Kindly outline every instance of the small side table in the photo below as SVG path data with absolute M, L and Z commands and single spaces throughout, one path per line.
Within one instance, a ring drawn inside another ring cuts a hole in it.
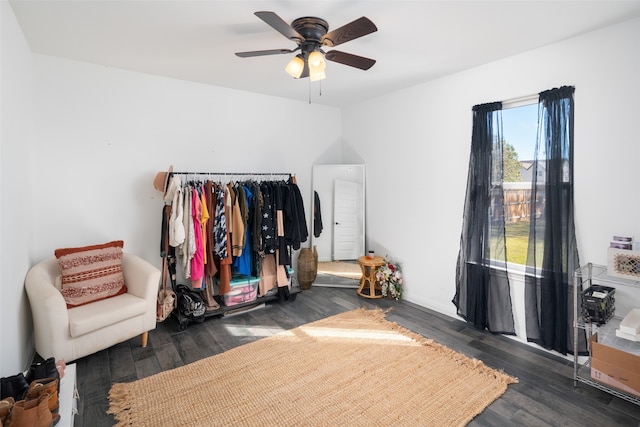
M 359 283 L 359 289 L 357 290 L 357 294 L 366 298 L 383 298 L 381 287 L 377 283 L 375 277 L 375 272 L 378 267 L 382 266 L 385 262 L 383 257 L 377 256 L 373 258 L 369 258 L 366 256 L 362 256 L 357 259 L 362 272 L 362 276 Z

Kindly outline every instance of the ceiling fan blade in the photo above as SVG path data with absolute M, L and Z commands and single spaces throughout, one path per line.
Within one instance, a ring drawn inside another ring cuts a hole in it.
M 304 37 L 300 35 L 297 31 L 275 13 L 268 11 L 259 11 L 254 13 L 258 17 L 273 28 L 289 39 L 300 43 L 304 41 Z
M 376 60 L 347 53 L 339 51 L 333 50 L 325 53 L 325 59 L 334 62 L 340 63 L 346 65 L 364 70 L 370 69 L 376 62 Z
M 294 50 L 286 49 L 273 49 L 271 50 L 250 51 L 244 52 L 236 52 L 235 55 L 242 58 L 260 56 L 272 55 L 281 54 L 286 54 L 294 52 Z
M 323 45 L 333 47 L 377 31 L 376 25 L 366 17 L 362 17 L 349 23 L 326 34 L 321 38 L 321 42 Z

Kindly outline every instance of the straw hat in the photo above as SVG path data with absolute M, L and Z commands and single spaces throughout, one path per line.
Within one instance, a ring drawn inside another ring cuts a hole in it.
M 173 171 L 173 167 L 174 166 L 170 165 L 167 172 L 158 172 L 155 177 L 153 183 L 155 189 L 160 192 L 166 194 L 168 180 L 170 176 Z

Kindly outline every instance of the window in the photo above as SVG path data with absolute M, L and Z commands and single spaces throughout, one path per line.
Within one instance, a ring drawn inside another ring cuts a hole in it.
M 500 101 L 474 105 L 469 168 L 458 259 L 456 266 L 456 293 L 453 300 L 458 314 L 475 327 L 501 333 L 515 333 L 508 272 L 519 270 L 523 271 L 526 334 L 529 341 L 564 354 L 577 342 L 579 352 L 586 351 L 585 334 L 573 336 L 572 327 L 573 318 L 567 303 L 573 273 L 579 265 L 574 219 L 573 190 L 573 176 L 574 86 L 563 86 L 538 93 L 537 115 L 535 106 L 510 109 Z M 504 198 L 508 186 L 516 187 L 529 179 L 530 193 L 525 188 L 513 189 L 517 197 Z M 510 172 L 505 166 L 505 150 L 508 163 L 517 154 L 518 172 Z M 533 153 L 530 178 L 525 174 L 532 146 Z M 529 137 L 520 140 L 517 134 L 523 128 Z M 518 259 L 518 247 L 522 248 L 522 254 Z
M 505 233 L 507 261 L 516 264 L 526 265 L 526 260 L 528 247 L 531 206 L 531 191 L 532 175 L 535 171 L 538 176 L 538 183 L 543 183 L 545 172 L 544 156 L 539 153 L 537 168 L 534 164 L 536 140 L 538 127 L 538 105 L 536 100 L 531 104 L 511 107 L 503 106 L 502 114 L 503 134 L 503 192 L 505 223 Z

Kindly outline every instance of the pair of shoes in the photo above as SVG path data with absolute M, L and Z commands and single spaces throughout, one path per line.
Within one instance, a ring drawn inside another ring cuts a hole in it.
M 0 399 L 11 397 L 16 401 L 24 399 L 25 395 L 31 383 L 35 380 L 46 378 L 56 378 L 60 380 L 64 374 L 65 362 L 61 361 L 56 362 L 54 357 L 51 357 L 42 362 L 34 362 L 27 372 L 26 376 L 22 373 L 17 374 L 9 377 L 4 377 L 0 379 Z M 59 381 L 56 389 L 59 394 Z
M 0 401 L 0 426 L 5 426 L 6 421 L 8 418 L 14 405 L 15 401 L 12 396 L 7 398 Z
M 60 417 L 59 412 L 59 378 L 44 378 L 42 379 L 36 380 L 31 383 L 25 397 L 25 401 L 37 400 L 42 396 L 48 396 L 48 408 L 52 415 L 54 425 L 58 422 Z
M 55 423 L 51 412 L 49 409 L 49 395 L 43 394 L 36 400 L 22 400 L 14 404 L 10 414 L 6 421 L 5 427 L 50 427 Z
M 9 397 L 13 398 L 15 402 L 23 399 L 25 394 L 29 387 L 29 384 L 26 379 L 23 373 L 21 373 L 8 377 L 4 377 L 0 379 L 0 399 L 5 399 Z
M 56 378 L 43 378 L 45 379 L 34 380 L 29 386 L 24 399 L 19 401 L 14 404 L 7 418 L 8 422 L 3 425 L 12 427 L 43 426 L 51 426 L 57 424 L 60 419 L 59 410 L 58 387 L 60 381 Z

